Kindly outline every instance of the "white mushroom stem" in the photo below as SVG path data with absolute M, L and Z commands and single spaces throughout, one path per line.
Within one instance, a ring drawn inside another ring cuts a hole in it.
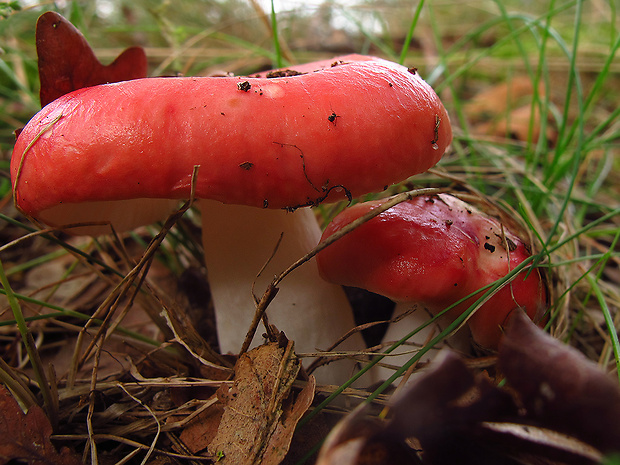
M 199 200 L 203 221 L 202 230 L 206 264 L 215 312 L 219 343 L 222 353 L 238 353 L 256 310 L 252 287 L 259 298 L 275 277 L 319 243 L 321 231 L 313 212 L 307 207 L 290 212 L 235 205 L 226 205 L 210 200 Z M 352 310 L 341 286 L 325 282 L 319 277 L 316 262 L 312 259 L 289 274 L 279 285 L 279 291 L 266 310 L 269 321 L 295 343 L 296 353 L 311 353 L 328 348 L 355 325 Z M 353 375 L 353 361 L 338 361 L 318 369 L 315 374 L 319 382 L 329 384 L 341 384 Z M 338 346 L 336 350 L 361 350 L 365 347 L 361 335 L 357 333 Z M 261 324 L 253 341 L 253 345 L 260 344 L 264 330 Z M 257 276 L 273 254 L 273 258 L 259 276 Z M 281 235 L 282 241 L 274 253 Z
M 383 359 L 380 364 L 376 365 L 371 372 L 372 383 L 386 381 L 399 368 L 405 364 L 450 324 L 450 320 L 440 318 L 438 321 L 425 327 Z M 432 314 L 419 305 L 413 312 L 397 322 L 390 323 L 381 343 L 389 347 L 426 323 L 432 318 Z M 425 366 L 436 358 L 439 352 L 444 348 L 449 347 L 454 350 L 463 353 L 469 353 L 471 345 L 469 331 L 461 329 L 455 334 L 443 340 L 425 353 L 418 362 L 418 366 Z M 410 310 L 415 305 L 411 303 L 397 303 L 394 312 L 394 317 Z M 395 384 L 399 383 L 401 379 L 396 379 Z

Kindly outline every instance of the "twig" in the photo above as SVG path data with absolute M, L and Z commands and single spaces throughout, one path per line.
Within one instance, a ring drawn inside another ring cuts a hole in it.
M 146 450 L 150 448 L 150 446 L 122 437 L 109 434 L 96 434 L 91 437 L 97 441 L 106 440 L 113 441 L 141 449 Z M 189 460 L 212 461 L 214 457 L 212 456 L 198 456 L 178 454 L 158 449 L 152 449 L 155 453 L 174 458 Z M 88 437 L 82 434 L 76 435 L 54 435 L 50 438 L 54 440 L 65 441 L 84 439 Z
M 95 406 L 95 400 L 98 368 L 100 359 L 101 349 L 101 344 L 95 354 L 94 365 L 91 374 L 91 380 L 89 398 L 89 405 L 86 419 L 88 435 L 88 450 L 90 451 L 91 463 L 93 465 L 97 465 L 98 463 L 97 447 L 94 438 L 94 432 L 92 422 Z
M 191 206 L 193 203 L 195 191 L 195 182 L 199 168 L 199 166 L 195 166 L 192 175 L 190 198 L 179 210 L 169 215 L 161 229 L 156 236 L 152 239 L 140 260 L 112 291 L 96 311 L 92 318 L 97 318 L 102 311 L 110 305 L 112 310 L 125 295 L 133 284 L 136 278 L 143 276 L 148 269 L 156 251 L 162 243 L 168 232 L 181 217 Z M 91 324 L 92 319 L 87 322 L 78 336 L 78 339 L 72 362 L 72 369 L 69 374 L 68 381 L 69 388 L 73 385 L 78 368 L 87 360 L 92 349 L 107 328 L 106 322 L 114 311 L 110 311 L 96 336 L 87 349 L 81 359 L 77 359 L 84 335 Z M 116 302 L 112 308 L 112 301 Z
M 145 465 L 148 461 L 154 450 L 158 439 L 161 432 L 161 425 L 157 417 L 152 410 L 152 409 L 145 404 L 139 399 L 127 391 L 123 385 L 124 384 L 119 383 L 119 387 L 133 400 L 140 405 L 146 409 L 153 418 L 157 426 L 157 431 L 153 440 L 144 458 L 141 463 L 141 465 Z
M 162 314 L 174 336 L 173 341 L 185 348 L 191 355 L 203 365 L 216 369 L 226 371 L 230 371 L 230 366 L 222 366 L 208 360 L 191 348 L 187 342 L 181 337 L 172 318 L 168 311 L 168 307 L 164 307 Z M 208 355 L 221 360 L 214 351 L 210 351 Z

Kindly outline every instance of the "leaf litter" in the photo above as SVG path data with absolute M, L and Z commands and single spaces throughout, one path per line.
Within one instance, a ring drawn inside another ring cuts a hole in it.
M 368 406 L 364 404 L 340 422 L 329 435 L 319 455 L 317 465 L 364 465 L 372 463 L 391 463 L 433 465 L 492 463 L 497 464 L 595 464 L 601 462 L 605 454 L 620 453 L 620 390 L 616 382 L 576 350 L 559 342 L 540 329 L 519 311 L 512 317 L 507 333 L 498 353 L 499 376 L 504 378 L 506 384 L 500 388 L 484 373 L 475 374 L 455 352 L 447 352 L 432 364 L 431 368 L 392 399 L 387 420 L 368 417 Z
M 240 465 L 258 463 L 273 465 L 279 464 L 286 456 L 297 422 L 310 406 L 314 396 L 314 378 L 312 377 L 294 401 L 290 398 L 292 385 L 297 378 L 300 368 L 300 362 L 293 352 L 293 342 L 283 340 L 279 342 L 272 342 L 254 349 L 240 357 L 235 367 L 235 378 L 232 386 L 222 386 L 217 393 L 219 399 L 224 405 L 222 417 L 216 434 L 208 447 L 212 456 L 221 457 L 219 463 Z
M 59 452 L 49 440 L 52 433 L 52 426 L 44 411 L 37 405 L 33 405 L 25 414 L 11 394 L 4 386 L 0 385 L 0 464 L 5 464 L 12 460 L 23 461 L 31 465 L 81 465 L 81 459 L 67 448 L 62 448 Z

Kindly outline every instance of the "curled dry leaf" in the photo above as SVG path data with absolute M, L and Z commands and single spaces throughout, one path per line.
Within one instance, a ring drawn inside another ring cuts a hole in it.
M 312 376 L 305 389 L 292 401 L 291 388 L 300 370 L 300 362 L 294 353 L 292 342 L 270 343 L 259 347 L 241 356 L 235 366 L 235 379 L 230 389 L 222 389 L 217 393 L 224 404 L 224 409 L 218 430 L 208 449 L 209 455 L 221 457 L 217 463 L 239 465 L 259 463 L 266 465 L 276 465 L 283 460 L 288 450 L 292 436 L 298 421 L 312 403 L 314 392 L 314 380 Z
M 42 107 L 46 105 L 57 98 L 72 91 L 85 87 L 146 77 L 147 73 L 147 60 L 144 50 L 140 47 L 132 47 L 127 49 L 109 65 L 102 65 L 96 57 L 90 46 L 82 34 L 68 21 L 58 13 L 50 11 L 40 16 L 36 28 L 36 42 L 40 82 L 40 98 Z
M 339 422 L 329 435 L 320 451 L 316 465 L 366 465 L 396 463 L 401 464 L 416 464 L 421 463 L 415 455 L 413 450 L 404 443 L 400 434 L 392 440 L 383 434 L 385 427 L 378 419 L 369 417 L 367 413 L 368 407 L 365 403 L 361 405 Z
M 392 402 L 391 419 L 382 421 L 365 418 L 362 411 L 357 410 L 333 430 L 321 450 L 319 465 L 360 465 L 388 463 L 441 465 L 460 464 L 594 464 L 601 463 L 603 454 L 620 453 L 620 390 L 617 384 L 579 353 L 555 340 L 539 328 L 520 312 L 515 312 L 505 339 L 499 350 L 500 365 L 508 382 L 506 388 L 499 388 L 485 375 L 474 375 L 457 355 L 447 351 L 441 360 L 436 360 L 430 370 L 411 384 Z M 408 447 L 414 457 L 393 462 L 378 461 L 370 462 L 364 452 L 370 448 L 382 450 Z
M 50 441 L 50 436 L 52 432 L 52 426 L 42 409 L 36 405 L 30 408 L 25 415 L 15 400 L 4 386 L 0 385 L 0 465 L 13 461 L 25 462 L 31 465 L 79 465 L 81 462 L 78 457 L 65 448 L 59 453 Z
M 527 409 L 529 418 L 547 427 L 574 436 L 606 453 L 620 452 L 620 392 L 617 382 L 599 369 L 596 365 L 575 349 L 560 343 L 543 331 L 533 329 L 520 312 L 513 316 L 505 339 L 499 351 L 499 365 L 512 388 L 517 390 L 524 405 Z

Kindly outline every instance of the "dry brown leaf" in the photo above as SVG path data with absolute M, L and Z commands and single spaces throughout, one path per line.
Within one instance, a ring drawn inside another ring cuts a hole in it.
M 259 347 L 241 356 L 235 366 L 235 378 L 231 387 L 218 391 L 220 398 L 225 405 L 224 412 L 216 435 L 208 449 L 210 455 L 221 457 L 217 463 L 239 465 L 259 463 L 266 465 L 275 465 L 281 462 L 288 450 L 296 424 L 313 400 L 314 386 L 310 383 L 294 404 L 289 398 L 291 387 L 300 369 L 300 363 L 293 350 L 292 341 L 285 344 L 271 343 Z
M 540 118 L 540 113 L 536 107 L 532 112 L 531 103 L 511 110 L 508 114 L 500 116 L 494 120 L 478 124 L 473 129 L 475 134 L 492 136 L 500 138 L 508 138 L 519 141 L 526 142 L 530 137 L 530 123 L 531 125 L 531 140 L 538 141 L 540 134 L 540 129 L 541 125 Z M 555 137 L 551 131 L 547 131 L 548 138 Z
M 393 441 L 382 435 L 386 424 L 375 418 L 366 416 L 368 408 L 366 403 L 361 405 L 339 422 L 328 436 L 320 451 L 316 465 L 373 465 L 386 464 L 417 465 L 421 463 L 415 456 L 412 450 L 401 440 L 400 436 L 395 436 Z
M 206 449 L 213 440 L 215 436 L 223 414 L 223 407 L 220 403 L 216 403 L 196 417 L 180 434 L 179 438 L 188 449 L 194 454 L 198 453 Z
M 494 463 L 505 465 L 600 464 L 604 454 L 620 453 L 620 391 L 617 380 L 611 378 L 580 353 L 556 340 L 539 328 L 521 312 L 514 312 L 499 352 L 499 366 L 506 378 L 506 387 L 499 388 L 483 373 L 475 375 L 455 353 L 447 352 L 433 363 L 426 373 L 407 386 L 391 403 L 391 418 L 384 420 L 366 418 L 359 410 L 348 416 L 330 433 L 320 453 L 318 465 L 363 465 L 389 463 L 438 465 Z M 398 459 L 386 458 L 385 454 L 400 449 L 403 453 Z M 408 456 L 406 447 L 413 438 L 416 444 L 408 452 L 419 452 L 419 456 Z
M 563 344 L 537 328 L 519 311 L 511 319 L 506 336 L 499 350 L 499 364 L 510 386 L 518 392 L 530 418 L 548 428 L 574 436 L 606 453 L 620 453 L 620 391 L 617 380 L 610 377 L 595 364 L 575 349 Z
M 281 418 L 277 423 L 268 445 L 262 458 L 261 465 L 276 465 L 282 462 L 288 451 L 295 428 L 300 419 L 312 404 L 314 397 L 316 382 L 314 376 L 311 375 L 306 385 L 293 402 L 290 396 L 283 402 L 283 412 Z
M 0 464 L 5 464 L 12 460 L 16 460 L 33 465 L 79 465 L 81 462 L 78 457 L 65 448 L 59 453 L 52 444 L 50 440 L 52 429 L 50 422 L 41 407 L 34 405 L 25 415 L 10 393 L 4 386 L 0 385 Z
M 531 101 L 531 97 L 534 92 L 534 87 L 531 80 L 528 76 L 517 76 L 512 79 L 486 88 L 475 95 L 465 106 L 468 117 L 472 123 L 477 124 L 494 119 L 503 115 L 516 107 Z M 540 95 L 544 95 L 544 89 L 541 85 L 538 90 Z
M 131 47 L 118 56 L 114 62 L 106 66 L 100 63 L 84 37 L 70 22 L 57 13 L 50 11 L 41 15 L 37 23 L 36 40 L 41 87 L 40 92 L 40 98 L 42 106 L 67 93 L 85 87 L 107 83 L 146 77 L 147 71 L 147 60 L 144 50 L 139 47 Z
M 534 87 L 529 77 L 525 76 L 517 76 L 509 81 L 492 86 L 475 95 L 465 106 L 465 111 L 472 126 L 472 133 L 479 135 L 484 135 L 502 138 L 508 137 L 520 141 L 527 141 L 530 136 L 530 125 L 532 133 L 531 137 L 534 142 L 540 138 L 541 116 L 538 107 L 531 108 L 534 94 Z M 549 141 L 555 141 L 556 134 L 551 129 L 547 128 L 546 136 Z M 539 99 L 545 96 L 544 88 L 541 84 L 538 88 Z

